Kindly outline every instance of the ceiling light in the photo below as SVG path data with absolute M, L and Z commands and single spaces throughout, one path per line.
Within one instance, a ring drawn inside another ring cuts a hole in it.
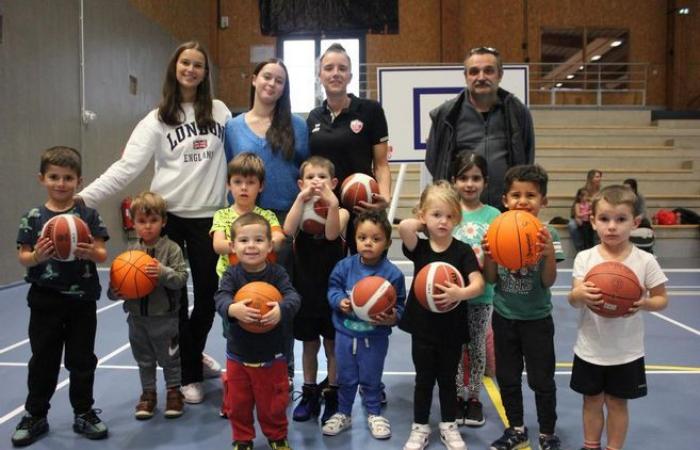
M 591 61 L 596 61 L 600 60 L 602 56 L 600 55 L 595 55 L 590 58 Z
M 686 7 L 684 7 L 678 9 L 678 14 L 681 15 L 689 15 L 690 12 L 690 8 Z
M 616 40 L 611 43 L 610 46 L 614 48 L 614 47 L 618 47 L 618 46 L 622 45 L 623 40 Z
M 566 79 L 570 80 L 574 78 L 575 76 L 574 74 L 570 74 L 566 76 Z
M 556 87 L 558 88 L 563 86 L 563 83 L 559 82 L 555 84 L 555 88 Z
M 582 65 L 580 66 L 579 66 L 578 70 L 584 70 L 584 66 Z

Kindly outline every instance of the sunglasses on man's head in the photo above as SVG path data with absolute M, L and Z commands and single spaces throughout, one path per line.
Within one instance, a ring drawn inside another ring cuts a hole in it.
M 499 56 L 499 52 L 495 48 L 491 47 L 475 47 L 470 50 L 469 53 L 470 56 L 476 54 L 482 54 L 487 53 L 492 54 L 496 56 Z

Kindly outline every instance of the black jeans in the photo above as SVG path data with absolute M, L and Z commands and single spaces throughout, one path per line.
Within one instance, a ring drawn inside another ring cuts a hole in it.
M 451 345 L 437 344 L 412 336 L 412 357 L 416 372 L 414 394 L 414 423 L 428 424 L 432 399 L 433 388 L 436 382 L 438 383 L 441 417 L 441 422 L 454 422 L 456 415 L 456 388 L 455 379 L 461 354 L 462 343 Z
M 555 357 L 553 340 L 554 334 L 554 324 L 551 316 L 536 320 L 511 320 L 503 317 L 494 311 L 492 316 L 496 361 L 496 375 L 507 417 L 511 426 L 523 426 L 522 371 L 526 368 L 529 387 L 534 391 L 540 432 L 544 434 L 554 433 L 556 418 L 556 386 L 554 378 L 555 364 Z
M 50 407 L 50 401 L 57 385 L 62 354 L 65 345 L 65 366 L 69 373 L 69 398 L 75 414 L 86 413 L 94 404 L 93 394 L 94 375 L 97 361 L 94 351 L 94 346 L 96 331 L 96 302 L 92 300 L 82 300 L 69 297 L 52 290 L 37 287 L 32 284 L 27 299 L 30 310 L 28 333 L 32 354 L 28 367 L 28 393 L 24 408 L 33 416 L 45 417 Z
M 194 307 L 188 318 L 188 304 L 187 287 L 183 287 L 180 305 L 179 318 L 179 337 L 182 371 L 182 385 L 202 381 L 202 353 L 205 347 L 208 334 L 212 326 L 215 313 L 214 295 L 218 287 L 218 278 L 216 272 L 216 267 L 218 256 L 213 249 L 212 239 L 209 234 L 212 224 L 212 218 L 182 218 L 169 213 L 165 231 L 169 238 L 178 244 L 187 256 L 192 276 L 194 291 Z

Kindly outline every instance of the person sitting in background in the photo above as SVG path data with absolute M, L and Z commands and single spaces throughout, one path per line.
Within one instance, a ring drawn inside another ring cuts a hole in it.
M 593 231 L 590 220 L 591 210 L 591 205 L 590 196 L 585 188 L 580 188 L 577 192 L 575 201 L 572 207 L 572 217 L 577 225 L 577 229 L 581 237 L 583 245 L 582 249 L 587 249 L 593 247 Z
M 591 198 L 600 190 L 603 175 L 601 170 L 595 169 L 590 169 L 587 174 L 585 187 L 583 187 Z M 568 225 L 569 235 L 577 252 L 585 248 L 582 235 L 580 234 L 577 223 L 574 217 L 573 210 Z
M 635 246 L 652 254 L 654 253 L 653 248 L 655 240 L 655 236 L 650 219 L 647 215 L 645 198 L 638 192 L 638 184 L 636 179 L 632 178 L 628 178 L 623 181 L 623 185 L 629 187 L 637 195 L 637 211 L 640 211 L 641 219 L 639 226 L 631 231 L 630 240 Z

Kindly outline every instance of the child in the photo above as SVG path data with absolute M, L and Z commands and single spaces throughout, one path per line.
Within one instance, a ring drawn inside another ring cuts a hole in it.
M 129 339 L 133 355 L 138 365 L 142 388 L 142 393 L 134 413 L 136 419 L 145 420 L 153 417 L 157 401 L 156 386 L 156 367 L 160 366 L 163 370 L 167 392 L 165 413 L 165 418 L 175 418 L 183 415 L 183 396 L 180 391 L 181 379 L 181 368 L 178 347 L 178 314 L 182 289 L 186 284 L 188 277 L 187 267 L 180 247 L 166 236 L 161 236 L 161 231 L 167 221 L 166 202 L 159 194 L 151 192 L 143 192 L 133 199 L 130 209 L 134 222 L 134 228 L 140 240 L 129 248 L 143 251 L 153 257 L 155 264 L 146 267 L 146 273 L 158 282 L 153 292 L 146 296 L 137 300 L 128 300 L 123 303 L 124 310 L 128 313 Z M 111 286 L 108 292 L 109 299 L 120 299 L 120 293 Z
M 469 382 L 465 389 L 463 364 L 464 358 L 460 358 L 456 380 L 457 386 L 457 423 L 472 426 L 482 426 L 485 422 L 482 405 L 479 399 L 486 363 L 486 336 L 490 325 L 494 287 L 492 283 L 486 283 L 484 294 L 468 301 L 468 318 L 469 344 L 464 346 L 463 353 L 468 353 L 470 365 Z M 461 197 L 461 223 L 453 230 L 453 236 L 471 246 L 481 267 L 484 259 L 481 243 L 490 223 L 500 214 L 499 210 L 489 205 L 485 205 L 481 202 L 480 197 L 485 188 L 488 179 L 487 162 L 482 156 L 471 152 L 461 152 L 455 162 L 455 175 L 452 180 L 455 189 Z
M 102 263 L 108 258 L 104 242 L 110 237 L 96 210 L 74 203 L 73 197 L 81 181 L 81 155 L 73 148 L 57 146 L 45 150 L 41 156 L 39 182 L 47 189 L 48 199 L 44 204 L 27 212 L 21 219 L 17 240 L 19 262 L 28 269 L 25 280 L 31 284 L 27 297 L 30 315 L 28 332 L 32 353 L 28 366 L 28 393 L 25 405 L 26 412 L 11 438 L 13 446 L 27 446 L 49 430 L 47 418 L 51 398 L 56 388 L 63 350 L 65 346 L 65 365 L 70 374 L 70 401 L 75 415 L 72 429 L 90 439 L 106 438 L 109 430 L 97 415 L 98 410 L 92 408 L 94 401 L 93 394 L 94 374 L 97 362 L 94 350 L 96 327 L 96 302 L 100 296 L 101 289 L 95 263 Z M 78 243 L 73 261 L 54 260 L 55 248 L 49 238 L 40 238 L 43 225 L 58 214 L 72 214 L 81 218 L 88 225 L 91 234 L 90 243 Z
M 300 311 L 295 317 L 293 329 L 295 338 L 303 342 L 303 354 L 302 358 L 304 382 L 301 399 L 293 413 L 293 420 L 298 421 L 306 421 L 320 413 L 321 394 L 323 394 L 325 405 L 321 421 L 323 425 L 337 410 L 337 388 L 335 351 L 335 331 L 331 318 L 331 310 L 327 299 L 328 289 L 328 278 L 336 263 L 343 258 L 345 247 L 343 237 L 349 217 L 348 211 L 339 207 L 339 202 L 333 191 L 337 184 L 333 163 L 324 157 L 314 156 L 301 164 L 298 183 L 300 191 L 287 216 L 284 225 L 285 235 L 294 236 L 293 271 L 293 283 L 302 298 Z M 324 233 L 317 235 L 307 233 L 300 229 L 301 216 L 306 203 L 319 197 L 327 203 L 328 209 Z M 316 383 L 318 364 L 317 355 L 321 346 L 320 336 L 322 337 L 327 361 L 328 379 L 328 388 L 322 393 L 320 388 Z
M 541 450 L 560 450 L 560 439 L 555 435 L 556 409 L 556 387 L 554 379 L 555 359 L 553 338 L 554 328 L 551 312 L 552 308 L 550 287 L 554 284 L 556 277 L 556 262 L 564 259 L 559 236 L 553 227 L 543 227 L 539 232 L 540 261 L 535 265 L 512 272 L 496 264 L 491 258 L 487 241 L 482 242 L 485 254 L 484 273 L 487 282 L 495 282 L 494 308 L 492 320 L 496 358 L 496 375 L 509 425 L 502 436 L 491 444 L 491 450 L 506 450 L 523 448 L 529 445 L 527 429 L 523 420 L 523 402 L 521 389 L 524 360 L 528 376 L 528 384 L 535 393 L 538 421 L 540 426 L 539 445 Z M 524 210 L 536 216 L 547 203 L 547 191 L 548 175 L 540 165 L 521 165 L 509 169 L 505 176 L 504 206 L 510 210 Z
M 227 359 L 227 390 L 231 407 L 228 416 L 233 430 L 234 450 L 252 450 L 255 433 L 253 411 L 256 410 L 261 429 L 273 450 L 288 450 L 286 409 L 288 402 L 287 364 L 284 354 L 287 344 L 284 328 L 291 325 L 294 316 L 300 305 L 300 299 L 283 268 L 266 260 L 272 249 L 272 235 L 269 220 L 255 213 L 246 213 L 238 218 L 231 226 L 231 237 L 238 264 L 229 266 L 223 274 L 215 299 L 217 311 L 229 325 L 226 353 Z M 232 303 L 232 299 L 240 288 L 252 281 L 263 281 L 271 284 L 279 290 L 284 299 L 279 303 L 270 302 L 271 310 L 262 316 L 257 308 L 249 307 L 250 299 Z M 250 323 L 258 321 L 265 325 L 278 325 L 267 333 L 259 334 L 249 332 L 240 327 L 239 322 Z
M 577 338 L 574 348 L 574 359 L 570 387 L 583 395 L 583 411 L 584 449 L 601 449 L 601 437 L 605 425 L 607 433 L 607 450 L 617 450 L 623 448 L 629 420 L 627 400 L 642 397 L 647 393 L 644 356 L 644 332 L 643 317 L 638 310 L 657 311 L 664 309 L 668 302 L 665 284 L 667 279 L 653 256 L 636 248 L 629 240 L 631 231 L 639 225 L 642 213 L 635 195 L 630 189 L 623 186 L 607 186 L 595 196 L 593 202 L 593 225 L 600 239 L 600 244 L 589 250 L 579 253 L 575 259 L 573 273 L 573 287 L 568 298 L 571 305 L 580 310 Z M 589 310 L 597 309 L 602 302 L 600 290 L 591 282 L 583 282 L 585 275 L 592 267 L 605 261 L 617 261 L 624 264 L 635 273 L 644 289 L 649 291 L 636 302 L 628 315 L 620 318 L 604 318 Z
M 409 294 L 404 315 L 399 323 L 400 328 L 412 335 L 412 357 L 416 373 L 414 393 L 414 417 L 409 438 L 403 450 L 422 450 L 427 446 L 430 432 L 429 418 L 433 387 L 438 382 L 441 416 L 439 427 L 441 440 L 449 450 L 460 450 L 467 449 L 456 424 L 456 389 L 455 380 L 463 345 L 469 341 L 467 300 L 481 296 L 484 291 L 484 282 L 474 252 L 470 246 L 452 237 L 452 232 L 461 219 L 460 198 L 447 181 L 442 180 L 427 186 L 421 195 L 417 211 L 417 218 L 404 219 L 399 225 L 399 233 L 403 242 L 403 252 L 414 264 L 414 274 L 418 273 L 427 264 L 439 261 L 449 263 L 460 271 L 467 286 L 461 287 L 454 284 L 436 285 L 444 292 L 435 296 L 437 306 L 459 305 L 445 313 L 433 313 L 419 305 L 412 287 Z M 419 231 L 424 231 L 429 239 L 418 238 Z
M 577 190 L 575 201 L 572 208 L 573 217 L 575 221 L 583 241 L 583 250 L 593 247 L 593 231 L 590 220 L 591 212 L 591 203 L 590 194 L 583 187 Z
M 229 265 L 238 263 L 231 235 L 231 225 L 239 217 L 246 213 L 253 212 L 262 216 L 271 224 L 273 249 L 278 249 L 284 239 L 284 234 L 277 218 L 273 212 L 256 206 L 257 197 L 264 187 L 265 171 L 263 160 L 252 152 L 243 152 L 228 163 L 228 187 L 233 199 L 231 206 L 217 211 L 214 215 L 210 234 L 213 239 L 213 247 L 216 253 L 220 255 L 216 270 L 217 274 L 221 277 Z
M 367 422 L 372 436 L 377 439 L 388 439 L 392 435 L 389 421 L 381 415 L 381 379 L 392 327 L 402 316 L 406 296 L 404 274 L 384 255 L 391 242 L 391 227 L 384 212 L 369 211 L 359 213 L 354 225 L 357 253 L 341 260 L 334 268 L 329 281 L 328 297 L 333 313 L 333 324 L 336 330 L 335 351 L 337 359 L 339 390 L 339 409 L 323 426 L 323 434 L 333 436 L 350 427 L 352 406 L 359 386 L 363 389 L 362 400 L 368 414 Z M 367 276 L 379 276 L 390 282 L 396 291 L 396 305 L 389 313 L 381 313 L 369 322 L 359 319 L 353 312 L 349 296 L 355 284 Z

